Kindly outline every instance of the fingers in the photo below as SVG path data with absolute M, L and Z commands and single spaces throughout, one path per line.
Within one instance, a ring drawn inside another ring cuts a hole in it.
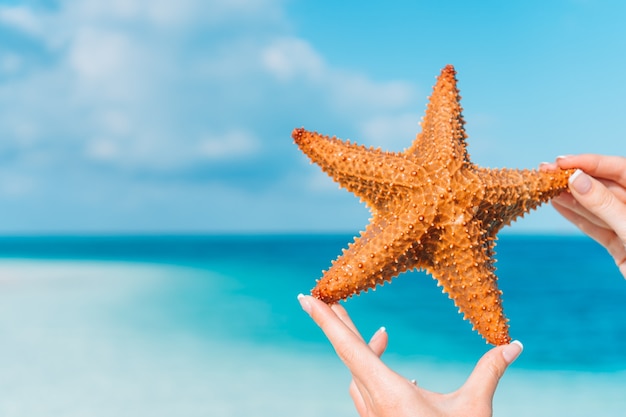
M 594 178 L 578 169 L 570 178 L 570 189 L 573 197 L 586 209 L 605 222 L 615 234 L 604 235 L 604 241 L 600 241 L 612 255 L 623 274 L 626 267 L 626 204 L 618 200 L 615 195 L 603 184 Z
M 598 228 L 612 231 L 608 224 L 584 207 L 568 192 L 555 197 L 552 201 L 553 206 L 567 219 L 575 225 L 579 227 L 585 233 L 590 234 L 592 228 Z
M 626 157 L 606 156 L 590 154 L 558 157 L 555 163 L 542 163 L 539 169 L 546 170 L 578 168 L 569 180 L 570 194 L 563 194 L 553 200 L 554 207 L 567 219 L 573 223 L 581 230 L 605 247 L 613 257 L 622 274 L 626 279 Z
M 579 169 L 569 178 L 570 191 L 573 197 L 586 209 L 601 219 L 619 234 L 626 234 L 626 230 L 619 229 L 626 229 L 626 205 L 617 199 L 614 193 L 609 190 L 606 186 L 596 179 Z
M 368 395 L 367 391 L 362 391 L 357 385 L 354 379 L 350 382 L 349 390 L 349 394 L 352 399 L 358 414 L 361 416 L 368 416 L 368 410 L 371 405 L 371 400 Z M 365 396 L 367 396 L 367 401 L 365 397 Z
M 555 162 L 542 162 L 539 167 L 540 170 L 545 172 L 554 171 L 558 170 L 559 168 L 558 164 Z
M 354 403 L 358 413 L 362 416 L 367 415 L 367 409 L 371 406 L 372 401 L 367 390 L 359 380 L 353 377 L 349 387 L 349 393 Z M 387 346 L 388 340 L 388 335 L 385 328 L 381 327 L 372 337 L 368 345 L 373 352 L 379 357 L 382 355 Z
M 368 345 L 373 352 L 379 357 L 381 357 L 385 350 L 387 346 L 388 342 L 388 335 L 386 331 L 385 327 L 381 327 L 375 332 L 370 341 Z
M 626 158 L 617 156 L 608 156 L 593 154 L 580 154 L 582 155 L 565 156 L 557 157 L 556 163 L 560 168 L 565 169 L 577 168 L 582 170 L 593 177 L 611 180 L 619 184 L 623 187 L 626 187 Z
M 353 375 L 349 388 L 349 393 L 354 403 L 357 410 L 360 415 L 366 415 L 368 406 L 371 402 L 368 391 L 363 385 L 358 378 Z M 346 311 L 340 304 L 332 304 L 330 307 L 341 321 L 356 335 L 364 342 L 363 338 Z M 376 333 L 373 338 L 376 336 Z
M 300 294 L 298 298 L 303 309 L 307 312 L 323 331 L 331 343 L 340 359 L 343 361 L 355 378 L 361 381 L 366 381 L 371 378 L 384 366 L 376 354 L 363 340 L 357 332 L 357 334 L 338 316 L 336 312 L 323 302 L 311 296 L 307 296 Z
M 338 305 L 328 306 L 323 302 L 311 296 L 305 296 L 301 294 L 298 298 L 302 307 L 320 327 L 330 341 L 339 357 L 349 369 L 353 376 L 353 380 L 350 386 L 350 394 L 360 415 L 365 416 L 373 403 L 368 385 L 372 385 L 377 389 L 378 381 L 385 372 L 389 372 L 379 358 L 387 347 L 388 337 L 384 328 L 379 329 L 372 338 L 369 345 L 365 343 L 344 308 Z
M 585 154 L 573 156 L 558 156 L 556 162 L 544 162 L 540 164 L 540 170 L 545 171 L 553 171 L 559 169 L 568 169 L 577 168 L 600 181 L 621 201 L 626 203 L 626 158 L 622 157 L 606 156 L 591 154 Z
M 355 334 L 361 338 L 361 340 L 364 340 L 360 333 L 352 321 L 347 312 L 340 304 L 334 304 L 329 307 L 335 312 L 335 313 L 340 320 Z
M 462 388 L 461 391 L 473 396 L 478 400 L 487 400 L 491 402 L 499 381 L 508 367 L 521 353 L 523 349 L 523 345 L 518 341 L 514 341 L 510 344 L 496 347 L 487 352 L 479 361 L 474 370 Z
M 581 223 L 587 223 L 587 221 L 603 228 L 609 228 L 609 226 L 603 221 L 577 202 L 570 192 L 565 192 L 553 198 L 552 202 L 556 209 L 567 219 L 576 225 L 586 233 L 588 232 L 581 227 Z M 560 169 L 556 162 L 552 163 L 542 162 L 539 167 L 541 171 L 554 171 Z M 572 214 L 567 216 L 565 212 Z

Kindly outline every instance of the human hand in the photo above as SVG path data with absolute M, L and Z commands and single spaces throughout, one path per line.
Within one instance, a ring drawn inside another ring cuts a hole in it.
M 570 193 L 563 193 L 552 200 L 554 206 L 557 211 L 581 230 L 606 248 L 614 259 L 622 274 L 626 279 L 626 157 L 606 156 L 591 154 L 582 155 L 558 157 L 555 163 L 543 163 L 540 168 L 544 170 L 565 169 L 578 168 L 569 180 Z
M 339 357 L 349 369 L 353 377 L 349 391 L 360 417 L 395 417 L 468 416 L 479 417 L 492 415 L 492 399 L 498 383 L 508 365 L 518 357 L 522 350 L 522 344 L 516 341 L 510 344 L 496 347 L 487 352 L 480 360 L 463 386 L 456 391 L 448 394 L 435 393 L 421 388 L 418 384 L 403 377 L 386 366 L 379 358 L 387 347 L 388 335 L 383 327 L 374 334 L 368 345 L 361 336 L 344 308 L 338 304 L 329 306 L 314 297 L 299 295 L 298 298 L 303 308 L 313 319 L 327 336 Z

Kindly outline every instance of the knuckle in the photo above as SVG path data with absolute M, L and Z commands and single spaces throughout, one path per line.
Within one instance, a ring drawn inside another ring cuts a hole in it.
M 618 201 L 614 194 L 607 188 L 600 184 L 597 184 L 592 190 L 588 198 L 578 198 L 580 204 L 601 218 L 606 221 L 609 214 L 616 210 Z
M 339 358 L 341 358 L 344 363 L 348 364 L 357 363 L 359 360 L 359 355 L 356 350 L 352 348 L 352 345 L 346 344 L 341 344 L 335 347 L 336 352 Z
M 505 368 L 504 368 L 496 361 L 490 361 L 490 362 L 486 364 L 486 373 L 495 380 L 497 381 L 498 380 L 503 376 Z
M 612 193 L 607 190 L 606 188 L 602 188 L 602 192 L 601 192 L 597 202 L 596 202 L 598 210 L 602 211 L 602 212 L 611 210 L 613 207 L 616 201 Z

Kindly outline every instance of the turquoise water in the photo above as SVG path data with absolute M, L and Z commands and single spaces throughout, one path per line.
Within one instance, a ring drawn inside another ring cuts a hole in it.
M 311 236 L 154 236 L 0 237 L 0 323 L 0 415 L 7 416 L 167 416 L 282 416 L 355 416 L 347 392 L 349 378 L 320 331 L 300 309 L 295 296 L 307 291 L 352 237 L 344 235 Z M 496 415 L 621 416 L 626 408 L 626 282 L 602 247 L 583 237 L 504 236 L 497 245 L 498 273 L 512 336 L 524 342 L 525 352 L 508 371 L 495 397 Z M 393 368 L 435 390 L 453 390 L 463 382 L 476 360 L 489 348 L 456 311 L 452 303 L 426 274 L 409 272 L 377 290 L 351 299 L 345 304 L 365 336 L 385 325 L 391 341 L 385 359 Z

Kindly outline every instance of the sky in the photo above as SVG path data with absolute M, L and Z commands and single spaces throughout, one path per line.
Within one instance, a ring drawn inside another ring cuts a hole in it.
M 626 156 L 625 85 L 622 79 L 626 64 L 626 3 L 618 1 L 566 0 L 511 2 L 421 1 L 371 2 L 350 0 L 332 3 L 309 0 L 152 0 L 0 1 L 0 234 L 99 233 L 186 233 L 355 232 L 366 227 L 369 210 L 309 162 L 293 143 L 290 132 L 297 126 L 397 152 L 409 146 L 414 139 L 436 76 L 447 63 L 455 66 L 464 109 L 470 154 L 474 163 L 489 167 L 532 168 L 559 155 L 588 152 Z M 547 205 L 513 225 L 511 232 L 569 232 L 574 230 Z

